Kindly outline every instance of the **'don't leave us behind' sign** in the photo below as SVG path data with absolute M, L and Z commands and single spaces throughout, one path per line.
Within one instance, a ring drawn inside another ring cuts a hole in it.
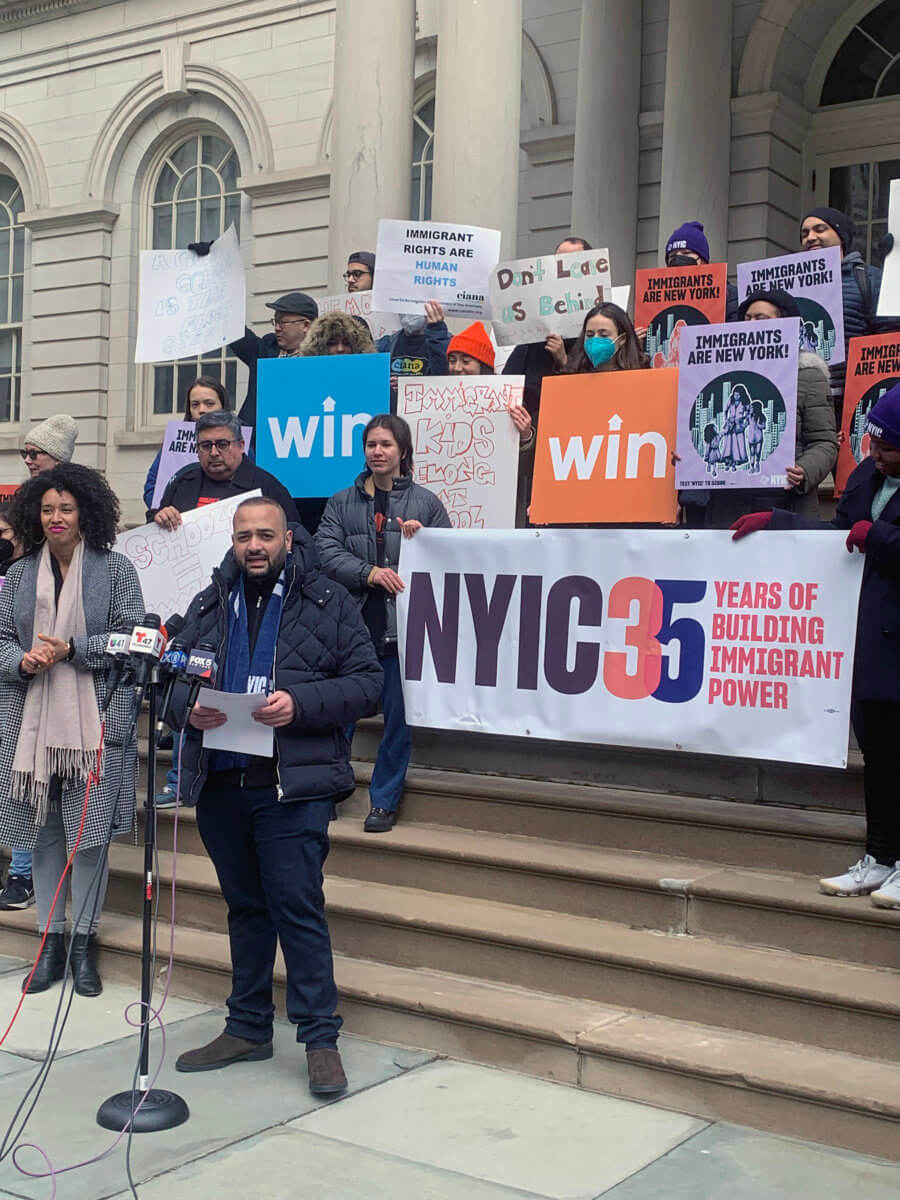
M 365 465 L 361 432 L 373 415 L 389 412 L 389 356 L 385 354 L 357 354 L 258 360 L 256 451 L 258 465 L 278 478 L 294 498 L 327 497 L 351 484 Z

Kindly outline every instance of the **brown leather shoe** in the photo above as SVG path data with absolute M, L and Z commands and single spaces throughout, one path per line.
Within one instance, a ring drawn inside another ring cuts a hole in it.
M 334 1095 L 347 1089 L 347 1080 L 338 1050 L 334 1048 L 307 1049 L 307 1061 L 310 1092 L 315 1095 Z
M 234 1063 L 245 1061 L 260 1061 L 272 1058 L 273 1054 L 272 1041 L 260 1043 L 235 1037 L 225 1031 L 206 1046 L 181 1054 L 174 1064 L 178 1072 L 196 1072 L 214 1070 L 226 1067 Z

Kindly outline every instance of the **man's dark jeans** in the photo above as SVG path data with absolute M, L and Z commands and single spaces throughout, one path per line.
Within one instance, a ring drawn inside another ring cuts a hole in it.
M 197 802 L 197 822 L 201 837 L 215 867 L 227 906 L 232 963 L 232 992 L 228 1002 L 227 1033 L 257 1043 L 271 1040 L 274 1011 L 272 985 L 277 936 L 280 941 L 287 971 L 287 1015 L 297 1028 L 297 1040 L 310 1048 L 334 1047 L 342 1021 L 336 1013 L 337 1001 L 330 938 L 324 912 L 322 869 L 329 850 L 328 823 L 335 810 L 331 799 L 279 804 L 273 787 L 240 787 L 237 772 L 212 773 Z

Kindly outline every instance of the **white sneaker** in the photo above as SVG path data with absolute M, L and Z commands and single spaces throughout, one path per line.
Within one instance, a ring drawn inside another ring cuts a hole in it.
M 900 861 L 895 863 L 895 868 L 890 875 L 878 889 L 871 893 L 872 904 L 878 907 L 900 909 Z
M 872 856 L 867 854 L 844 874 L 819 880 L 819 891 L 829 895 L 848 897 L 868 895 L 881 887 L 896 870 L 894 866 L 888 866 L 878 863 Z

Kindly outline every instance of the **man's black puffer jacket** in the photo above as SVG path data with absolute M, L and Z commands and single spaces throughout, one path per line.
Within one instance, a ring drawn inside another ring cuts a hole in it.
M 306 531 L 293 526 L 294 546 L 285 563 L 285 589 L 275 664 L 275 689 L 290 692 L 297 710 L 292 724 L 274 730 L 280 801 L 295 801 L 347 796 L 355 786 L 345 728 L 372 711 L 381 693 L 384 676 L 357 604 L 343 587 L 322 575 L 315 546 Z M 216 647 L 219 681 L 223 678 L 229 594 L 240 573 L 232 551 L 228 552 L 210 585 L 191 602 L 181 638 L 193 647 L 205 642 Z M 196 800 L 207 775 L 209 752 L 202 750 L 200 732 L 189 727 L 182 754 L 182 794 Z M 215 708 L 215 693 L 201 690 L 199 703 Z

